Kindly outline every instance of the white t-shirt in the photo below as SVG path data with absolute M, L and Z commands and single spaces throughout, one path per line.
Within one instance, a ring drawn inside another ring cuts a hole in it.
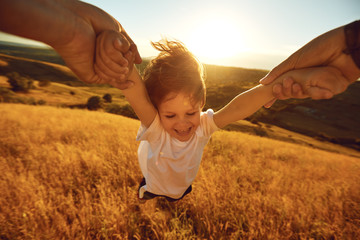
M 201 113 L 199 126 L 196 130 L 193 137 L 186 142 L 182 142 L 171 136 L 165 130 L 162 126 L 160 120 L 159 115 L 157 115 L 151 124 L 148 129 L 143 125 L 140 126 L 137 136 L 137 140 L 141 142 L 138 149 L 138 157 L 141 170 L 146 180 L 146 185 L 142 187 L 145 190 L 158 195 L 164 195 L 176 199 L 180 198 L 189 186 L 191 185 L 195 178 L 199 168 L 204 148 L 210 138 L 212 133 L 218 129 L 213 120 L 214 110 L 210 109 Z

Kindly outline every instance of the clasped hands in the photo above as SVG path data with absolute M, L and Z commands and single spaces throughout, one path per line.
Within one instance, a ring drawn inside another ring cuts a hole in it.
M 280 78 L 280 83 L 273 85 L 273 91 L 274 99 L 264 106 L 269 107 L 278 99 L 298 98 L 327 99 L 331 98 L 335 95 L 344 92 L 349 85 L 357 80 L 360 76 L 360 70 L 354 62 L 350 54 L 346 54 L 347 46 L 344 31 L 344 27 L 340 27 L 321 35 L 308 43 L 293 54 L 287 59 L 276 67 L 266 76 L 259 83 L 266 85 Z M 291 77 L 287 72 L 293 69 Z

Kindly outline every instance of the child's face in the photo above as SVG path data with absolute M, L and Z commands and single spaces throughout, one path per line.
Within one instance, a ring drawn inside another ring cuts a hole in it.
M 200 123 L 201 103 L 192 104 L 191 98 L 188 94 L 180 93 L 169 93 L 165 98 L 158 106 L 158 110 L 161 122 L 165 130 L 173 137 L 174 137 L 180 141 L 188 141 L 192 137 Z

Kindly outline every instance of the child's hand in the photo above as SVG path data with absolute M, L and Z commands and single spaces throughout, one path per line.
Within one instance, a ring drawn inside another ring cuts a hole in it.
M 95 60 L 95 72 L 106 82 L 118 88 L 123 89 L 127 89 L 131 84 L 131 82 L 126 79 L 132 70 L 135 57 L 131 50 L 134 46 L 130 44 L 127 40 L 121 33 L 114 31 L 104 31 L 97 36 Z

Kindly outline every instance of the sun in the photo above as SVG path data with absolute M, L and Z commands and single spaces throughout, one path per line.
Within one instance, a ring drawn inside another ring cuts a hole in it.
M 202 61 L 211 61 L 218 60 L 231 57 L 239 53 L 246 51 L 246 47 L 244 43 L 243 38 L 241 34 L 241 30 L 234 22 L 229 20 L 225 18 L 218 18 L 214 19 L 211 19 L 198 24 L 190 34 L 188 38 L 187 45 L 190 51 L 191 51 Z

